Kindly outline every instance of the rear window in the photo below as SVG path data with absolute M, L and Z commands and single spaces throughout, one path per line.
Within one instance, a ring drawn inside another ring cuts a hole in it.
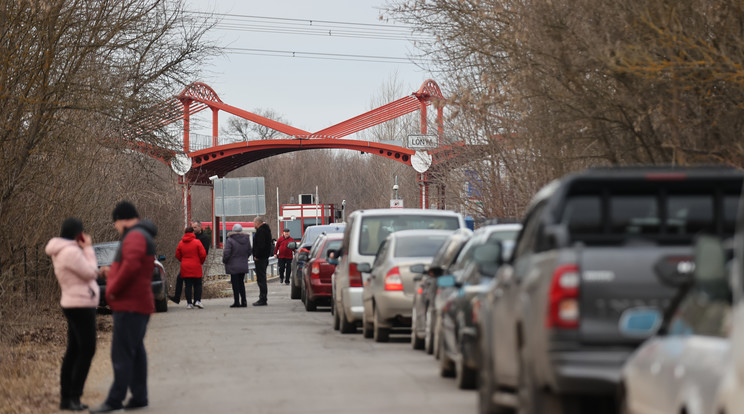
M 380 245 L 388 235 L 394 232 L 404 230 L 423 229 L 456 230 L 460 228 L 460 223 L 457 216 L 427 215 L 377 216 L 363 217 L 360 228 L 359 250 L 359 254 L 366 255 L 375 255 Z
M 394 257 L 433 257 L 434 255 L 444 243 L 447 240 L 448 236 L 425 236 L 421 237 L 413 237 L 397 238 L 395 248 Z
M 602 236 L 618 239 L 625 239 L 633 236 L 659 240 L 689 242 L 694 235 L 702 233 L 725 235 L 733 235 L 738 203 L 738 195 L 727 194 L 722 196 L 713 193 L 683 194 L 661 192 L 654 194 L 585 194 L 568 196 L 561 220 L 566 225 L 573 241 L 593 242 L 601 240 Z
M 344 226 L 333 226 L 331 227 L 322 228 L 316 227 L 308 227 L 305 231 L 303 246 L 310 246 L 313 244 L 320 234 L 324 233 L 328 234 L 335 233 L 340 233 L 344 231 Z
M 337 250 L 341 248 L 342 242 L 341 238 L 338 240 L 332 240 L 326 243 L 324 247 L 323 252 L 321 257 L 323 258 L 328 257 L 328 255 L 329 251 L 333 250 Z

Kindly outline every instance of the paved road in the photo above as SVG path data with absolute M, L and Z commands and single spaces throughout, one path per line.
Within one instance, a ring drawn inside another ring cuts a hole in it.
M 392 336 L 391 343 L 378 344 L 357 334 L 343 335 L 332 329 L 330 312 L 323 308 L 318 312 L 306 312 L 300 301 L 289 300 L 289 286 L 269 282 L 269 306 L 229 309 L 232 299 L 205 300 L 205 310 L 187 310 L 183 301 L 179 306 L 171 303 L 168 313 L 152 315 L 146 341 L 149 359 L 150 413 L 324 413 L 382 413 L 386 414 L 405 413 L 476 413 L 477 393 L 457 390 L 452 380 L 439 377 L 435 361 L 431 356 L 411 349 L 408 335 Z M 257 298 L 257 287 L 251 283 L 247 286 L 250 303 Z

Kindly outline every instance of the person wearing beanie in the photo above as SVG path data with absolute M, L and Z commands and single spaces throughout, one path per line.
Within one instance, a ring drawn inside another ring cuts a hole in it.
M 249 270 L 248 263 L 252 250 L 250 238 L 248 234 L 242 233 L 242 226 L 236 223 L 227 237 L 226 243 L 224 248 L 222 261 L 225 266 L 225 273 L 230 274 L 232 287 L 234 298 L 234 302 L 229 308 L 247 307 L 247 303 L 245 285 L 245 275 Z
M 45 247 L 45 251 L 52 259 L 55 274 L 61 289 L 61 297 L 60 304 L 68 325 L 67 336 L 67 348 L 62 361 L 60 380 L 60 389 L 61 393 L 60 410 L 82 411 L 89 407 L 80 401 L 86 380 L 96 348 L 96 309 L 100 300 L 100 290 L 96 280 L 98 275 L 97 262 L 93 248 L 91 236 L 83 232 L 83 222 L 76 218 L 68 218 L 63 223 L 59 237 L 52 238 Z
M 201 301 L 202 289 L 202 278 L 203 276 L 202 265 L 206 259 L 206 251 L 201 242 L 197 240 L 192 227 L 187 227 L 184 232 L 184 236 L 177 246 L 175 257 L 181 262 L 180 273 L 185 285 L 185 292 L 187 303 L 187 309 L 192 309 L 196 308 L 203 309 Z M 193 303 L 192 300 L 192 290 L 193 292 Z
M 257 217 L 253 220 L 256 231 L 254 235 L 253 246 L 253 254 L 255 265 L 256 279 L 259 290 L 259 297 L 258 301 L 254 302 L 253 306 L 267 306 L 267 278 L 266 274 L 269 258 L 273 254 L 272 243 L 272 238 L 271 231 L 269 226 L 262 217 Z
M 155 264 L 155 247 L 154 238 L 157 234 L 157 228 L 150 220 L 141 220 L 135 207 L 131 202 L 123 201 L 116 205 L 112 213 L 113 225 L 121 237 L 114 261 L 110 267 L 105 266 L 100 269 L 101 274 L 107 278 L 106 299 L 113 313 L 113 332 L 111 346 L 111 357 L 114 374 L 114 378 L 106 400 L 99 406 L 90 410 L 91 413 L 104 413 L 127 409 L 134 409 L 148 406 L 147 375 L 147 358 L 144 340 L 150 315 L 155 311 L 151 280 Z M 132 392 L 130 399 L 124 404 L 128 391 Z

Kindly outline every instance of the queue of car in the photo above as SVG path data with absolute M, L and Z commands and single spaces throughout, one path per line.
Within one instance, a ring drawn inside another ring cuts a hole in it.
M 461 215 L 451 212 L 395 209 L 358 211 L 350 215 L 338 248 L 323 252 L 330 265 L 337 264 L 331 278 L 331 302 L 334 328 L 349 334 L 362 327 L 363 335 L 384 343 L 391 333 L 410 333 L 412 348 L 425 350 L 438 358 L 440 375 L 455 378 L 458 388 L 477 388 L 480 414 L 513 412 L 526 413 L 744 413 L 744 271 L 744 216 L 740 204 L 744 173 L 733 168 L 709 167 L 630 167 L 596 168 L 570 174 L 547 185 L 532 198 L 520 225 L 487 225 L 473 232 L 465 228 Z

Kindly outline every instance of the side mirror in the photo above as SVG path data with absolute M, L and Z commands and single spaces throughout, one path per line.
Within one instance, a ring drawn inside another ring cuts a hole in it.
M 427 271 L 426 266 L 425 264 L 416 264 L 411 266 L 410 267 L 410 271 L 413 273 L 422 274 L 426 272 Z
M 544 231 L 545 241 L 550 248 L 554 248 L 558 247 L 567 246 L 569 242 L 569 233 L 566 225 L 562 224 L 547 225 Z
M 439 277 L 444 273 L 444 269 L 440 267 L 436 266 L 437 267 L 429 267 L 428 272 L 431 277 Z
M 164 255 L 159 255 L 158 254 L 157 259 L 162 262 L 166 260 L 166 256 Z
M 359 263 L 357 266 L 357 271 L 359 271 L 361 273 L 370 273 L 372 269 L 371 265 L 368 263 Z
M 296 241 L 295 243 L 294 241 L 287 244 L 287 248 L 291 249 L 292 250 L 296 250 L 298 246 Z
M 454 276 L 452 275 L 445 275 L 437 278 L 437 286 L 440 287 L 444 288 L 453 287 L 456 285 L 456 281 Z
M 503 254 L 503 247 L 501 242 L 494 243 L 490 243 L 481 245 L 474 248 L 473 254 L 473 258 L 478 267 L 478 269 L 481 274 L 493 277 L 496 273 L 499 267 L 504 263 Z
M 309 260 L 308 259 L 309 254 L 306 252 L 302 252 L 298 254 L 298 260 L 305 261 Z

